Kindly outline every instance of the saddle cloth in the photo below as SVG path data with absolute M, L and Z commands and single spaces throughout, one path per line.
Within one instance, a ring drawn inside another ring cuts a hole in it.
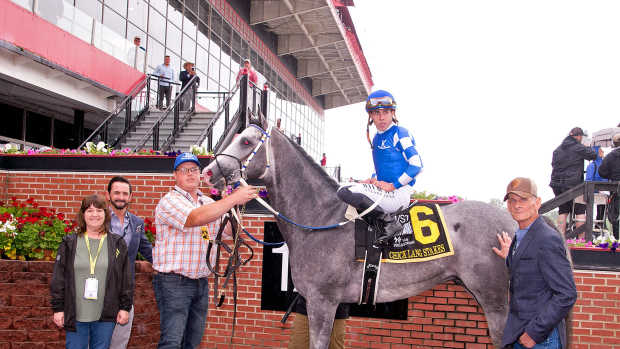
M 381 263 L 399 263 L 422 262 L 453 255 L 454 251 L 448 230 L 445 223 L 440 207 L 436 204 L 428 203 L 416 203 L 407 209 L 395 214 L 396 219 L 403 229 L 390 240 L 390 245 L 383 247 Z M 362 220 L 357 220 L 355 224 L 355 255 L 357 260 L 363 262 L 366 254 L 366 249 L 373 249 L 372 245 L 376 238 L 375 233 L 377 229 L 369 229 L 369 224 Z

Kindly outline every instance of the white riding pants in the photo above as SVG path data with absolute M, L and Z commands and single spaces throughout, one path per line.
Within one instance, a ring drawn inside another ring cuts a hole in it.
M 392 213 L 409 206 L 411 196 L 413 192 L 413 187 L 408 185 L 403 186 L 391 192 L 387 192 L 371 184 L 352 182 L 347 182 L 349 183 L 342 184 L 338 190 L 339 191 L 346 187 L 352 194 L 362 194 L 373 202 L 379 201 L 378 207 L 382 209 L 386 213 Z M 355 206 L 353 202 L 347 202 L 351 204 Z

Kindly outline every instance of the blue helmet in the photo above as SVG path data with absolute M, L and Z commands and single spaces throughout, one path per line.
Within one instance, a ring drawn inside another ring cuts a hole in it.
M 369 112 L 373 110 L 380 109 L 389 109 L 396 110 L 396 102 L 393 96 L 388 92 L 384 90 L 378 90 L 371 93 L 368 97 L 366 103 L 366 111 Z

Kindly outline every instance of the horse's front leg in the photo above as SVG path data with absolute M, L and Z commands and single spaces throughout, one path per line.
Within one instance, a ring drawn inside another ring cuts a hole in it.
M 310 349 L 328 349 L 329 345 L 336 311 L 338 304 L 322 299 L 315 299 L 307 299 L 307 309 L 310 334 Z

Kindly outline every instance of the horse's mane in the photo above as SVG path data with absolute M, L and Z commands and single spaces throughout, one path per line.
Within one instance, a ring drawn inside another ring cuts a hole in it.
M 305 149 L 288 137 L 280 130 L 276 128 L 273 128 L 273 131 L 278 132 L 297 150 L 297 152 L 301 154 L 313 168 L 317 170 L 323 180 L 326 181 L 329 186 L 335 191 L 340 187 L 339 183 L 325 171 L 323 167 L 318 164 L 305 150 Z

